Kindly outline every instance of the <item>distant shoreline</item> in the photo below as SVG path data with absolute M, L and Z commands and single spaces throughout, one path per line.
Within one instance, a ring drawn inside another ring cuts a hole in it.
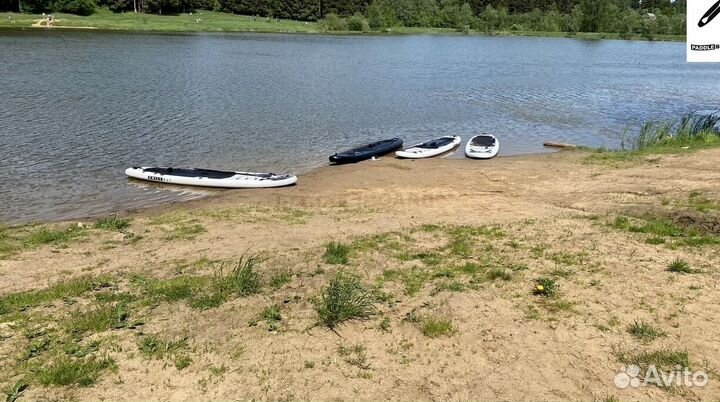
M 328 31 L 315 22 L 267 19 L 224 13 L 203 11 L 195 14 L 185 14 L 166 16 L 147 14 L 121 13 L 116 14 L 108 11 L 102 11 L 86 17 L 67 14 L 56 14 L 56 25 L 51 27 L 41 26 L 33 26 L 33 21 L 43 17 L 36 14 L 0 13 L 0 31 L 28 31 L 60 29 L 65 30 L 94 30 L 100 32 L 132 32 L 165 34 L 172 33 L 268 33 L 321 35 L 338 36 L 391 36 L 414 35 L 435 35 L 499 37 L 511 37 L 516 36 L 529 37 L 562 38 L 590 40 L 628 40 L 684 42 L 687 37 L 676 35 L 657 35 L 651 40 L 639 34 L 626 36 L 615 33 L 599 33 L 587 32 L 575 33 L 563 32 L 507 31 L 488 32 L 471 30 L 466 32 L 445 28 L 394 27 L 386 31 Z

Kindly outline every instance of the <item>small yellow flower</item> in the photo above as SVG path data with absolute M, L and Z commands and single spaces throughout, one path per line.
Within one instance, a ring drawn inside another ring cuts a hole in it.
M 544 286 L 541 285 L 537 285 L 537 290 L 541 292 L 544 291 Z

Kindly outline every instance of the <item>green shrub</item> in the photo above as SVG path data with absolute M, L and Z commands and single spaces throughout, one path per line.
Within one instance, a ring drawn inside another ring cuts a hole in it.
M 369 30 L 369 26 L 367 22 L 364 17 L 360 14 L 357 13 L 347 19 L 347 29 L 350 31 L 365 31 Z
M 326 15 L 322 21 L 322 25 L 329 31 L 348 31 L 348 22 L 344 19 L 333 13 L 331 13 Z

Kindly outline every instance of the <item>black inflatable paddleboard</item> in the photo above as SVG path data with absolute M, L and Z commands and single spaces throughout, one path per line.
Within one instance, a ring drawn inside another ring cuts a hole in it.
M 403 143 L 402 139 L 397 138 L 383 140 L 335 154 L 329 157 L 330 162 L 337 164 L 354 163 L 365 160 L 384 155 L 402 148 Z

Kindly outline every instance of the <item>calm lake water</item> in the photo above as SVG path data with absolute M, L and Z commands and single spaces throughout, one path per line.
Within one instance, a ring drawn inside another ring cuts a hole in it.
M 329 154 L 349 146 L 384 137 L 401 136 L 408 144 L 442 134 L 494 133 L 502 139 L 502 155 L 542 152 L 542 141 L 557 140 L 596 146 L 617 146 L 621 130 L 650 118 L 665 119 L 692 110 L 715 109 L 720 105 L 720 83 L 718 66 L 685 64 L 685 44 L 557 39 L 442 36 L 355 37 L 243 34 L 213 35 L 161 35 L 85 32 L 0 32 L 0 221 L 8 223 L 77 218 L 200 196 L 208 193 L 143 185 L 125 179 L 124 168 L 135 165 L 166 165 L 299 173 L 325 163 Z

